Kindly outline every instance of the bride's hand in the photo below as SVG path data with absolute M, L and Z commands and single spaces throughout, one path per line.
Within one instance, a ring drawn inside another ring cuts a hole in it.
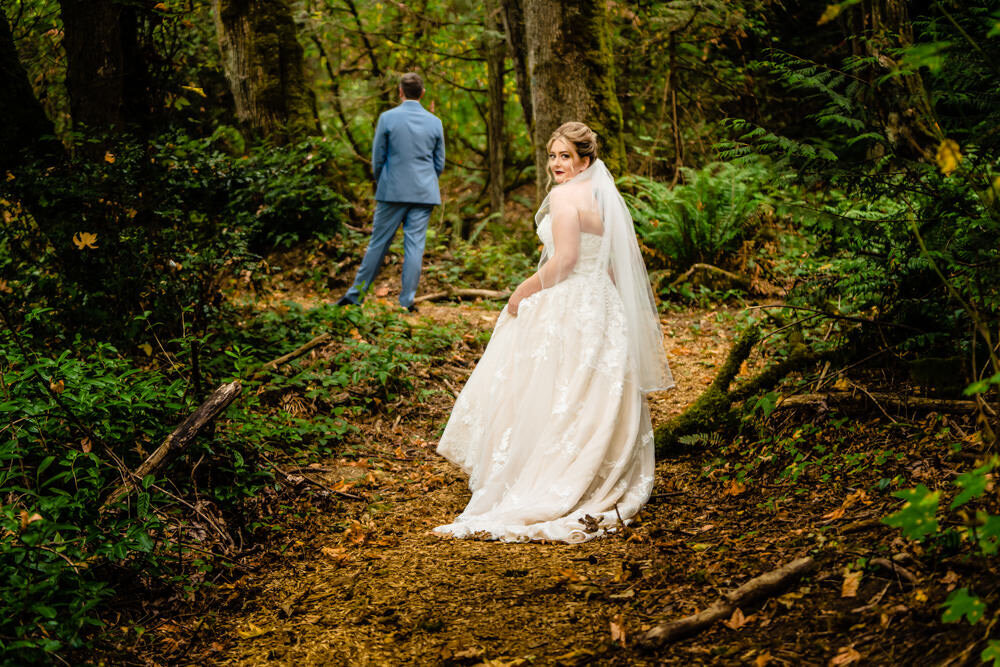
M 516 290 L 511 296 L 508 302 L 507 306 L 507 310 L 510 315 L 516 317 L 518 313 L 518 308 L 520 303 L 524 297 L 520 295 L 518 291 Z
M 507 307 L 508 313 L 512 316 L 517 316 L 520 303 L 525 299 L 525 292 L 524 285 L 523 283 L 515 289 L 508 302 Z

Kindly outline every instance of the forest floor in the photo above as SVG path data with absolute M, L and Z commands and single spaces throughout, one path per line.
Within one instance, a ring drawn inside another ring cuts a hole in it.
M 403 401 L 393 414 L 373 414 L 359 420 L 352 456 L 318 463 L 300 471 L 312 484 L 355 495 L 304 516 L 244 577 L 221 588 L 222 603 L 186 660 L 210 664 L 359 665 L 429 664 L 542 665 L 607 664 L 920 664 L 960 653 L 970 636 L 942 630 L 937 603 L 958 577 L 950 570 L 906 580 L 897 573 L 851 574 L 844 567 L 872 550 L 873 531 L 906 558 L 899 535 L 877 521 L 896 505 L 853 492 L 831 497 L 822 485 L 778 507 L 762 502 L 766 489 L 752 491 L 712 479 L 704 454 L 693 452 L 659 461 L 654 495 L 636 523 L 621 533 L 582 544 L 514 544 L 441 538 L 429 531 L 459 514 L 469 498 L 465 477 L 433 451 L 462 377 L 440 378 L 439 391 L 423 402 Z M 665 338 L 678 388 L 650 397 L 654 424 L 685 409 L 708 384 L 734 336 L 733 310 L 680 309 L 664 316 Z M 659 622 L 693 614 L 743 582 L 810 552 L 818 557 L 820 571 L 783 594 L 693 637 L 652 651 L 637 647 L 635 637 Z M 447 323 L 474 331 L 492 327 L 497 307 L 427 304 L 408 318 L 415 324 Z M 447 362 L 470 373 L 479 352 Z
M 200 607 L 195 631 L 167 623 L 157 631 L 170 664 L 281 665 L 583 665 L 708 664 L 803 665 L 968 663 L 982 646 L 982 628 L 941 624 L 940 602 L 975 569 L 960 559 L 939 559 L 935 570 L 922 565 L 921 550 L 879 520 L 900 506 L 889 494 L 868 493 L 884 470 L 865 481 L 836 471 L 833 479 L 804 476 L 798 484 L 766 476 L 745 485 L 736 483 L 715 439 L 658 461 L 654 494 L 636 522 L 621 532 L 578 545 L 536 543 L 516 544 L 442 538 L 431 533 L 432 527 L 452 521 L 470 498 L 464 474 L 433 451 L 457 393 L 483 351 L 475 336 L 492 328 L 500 304 L 422 304 L 419 313 L 402 315 L 413 327 L 445 325 L 464 333 L 465 343 L 450 357 L 414 371 L 421 393 L 359 416 L 340 456 L 290 471 L 324 501 L 286 504 L 281 521 L 285 527 L 260 554 L 244 561 L 244 575 L 220 587 Z M 649 397 L 654 425 L 686 409 L 710 383 L 736 335 L 738 308 L 720 306 L 711 308 L 673 308 L 663 315 L 665 343 L 678 388 Z M 797 585 L 692 637 L 653 649 L 639 647 L 637 637 L 656 624 L 700 612 L 730 589 L 804 555 L 814 555 L 819 569 Z M 957 462 L 914 441 L 899 469 L 907 480 L 954 476 Z M 262 308 L 291 299 L 307 307 L 336 298 L 333 292 L 277 292 Z M 853 457 L 876 451 L 875 431 L 852 421 Z M 391 300 L 399 267 L 380 281 L 381 297 Z M 893 560 L 896 570 L 863 565 L 876 556 Z

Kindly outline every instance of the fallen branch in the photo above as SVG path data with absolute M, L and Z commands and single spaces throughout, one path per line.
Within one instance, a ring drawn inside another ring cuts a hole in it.
M 293 351 L 269 362 L 261 366 L 251 377 L 251 381 L 255 381 L 270 371 L 292 360 L 329 341 L 331 337 L 329 333 L 322 333 Z
M 911 571 L 895 562 L 885 558 L 875 558 L 868 562 L 872 566 L 877 566 L 886 569 L 895 574 L 900 578 L 914 585 L 918 582 L 918 578 Z
M 750 280 L 745 277 L 706 263 L 695 263 L 686 271 L 669 284 L 671 288 L 676 287 L 687 280 L 697 271 L 703 271 L 720 275 L 728 279 L 742 288 L 749 291 L 750 285 Z
M 783 398 L 776 406 L 776 410 L 804 407 L 817 408 L 815 407 L 863 410 L 869 408 L 872 403 L 900 410 L 918 410 L 951 413 L 970 413 L 977 409 L 977 401 L 965 400 L 942 399 L 908 396 L 901 396 L 877 392 L 864 392 L 860 394 L 849 391 L 831 391 L 833 392 L 795 395 Z
M 157 472 L 189 445 L 202 429 L 216 418 L 238 397 L 242 390 L 242 386 L 239 381 L 234 381 L 217 388 L 205 402 L 170 434 L 156 450 L 133 472 L 128 474 L 130 478 L 117 488 L 100 507 L 102 512 L 119 501 L 140 483 L 146 476 Z
M 500 291 L 481 289 L 473 289 L 457 289 L 433 293 L 416 298 L 413 303 L 418 303 L 436 301 L 454 298 L 482 298 L 499 300 L 508 298 L 512 293 L 508 291 Z
M 699 632 L 720 620 L 730 618 L 736 609 L 751 605 L 761 599 L 770 597 L 788 587 L 816 566 L 813 557 L 804 557 L 755 578 L 729 593 L 705 610 L 696 614 L 674 621 L 663 623 L 653 628 L 640 637 L 640 643 L 650 646 L 659 645 L 675 641 Z

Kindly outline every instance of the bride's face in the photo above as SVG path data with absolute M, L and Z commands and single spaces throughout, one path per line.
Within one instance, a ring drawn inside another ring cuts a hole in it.
M 558 184 L 564 183 L 588 167 L 588 161 L 578 155 L 573 145 L 565 139 L 561 137 L 554 140 L 549 148 L 548 161 L 548 166 L 553 175 L 554 181 Z

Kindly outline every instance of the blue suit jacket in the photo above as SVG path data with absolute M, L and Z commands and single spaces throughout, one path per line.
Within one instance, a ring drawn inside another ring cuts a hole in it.
M 440 119 L 428 111 L 416 100 L 405 100 L 398 106 L 381 114 L 377 124 L 372 152 L 373 171 L 377 182 L 376 201 L 437 205 L 441 203 L 438 176 L 442 173 L 445 163 L 445 151 L 443 129 Z

